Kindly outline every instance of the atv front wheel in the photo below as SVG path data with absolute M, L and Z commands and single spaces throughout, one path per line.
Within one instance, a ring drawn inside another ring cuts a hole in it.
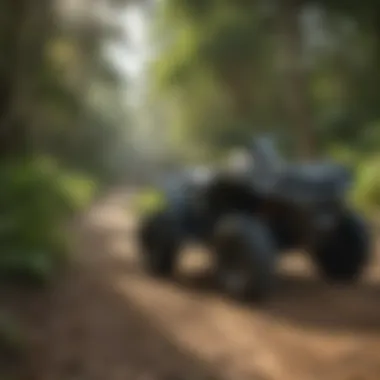
M 357 281 L 361 275 L 368 261 L 370 252 L 370 238 L 368 228 L 362 219 L 354 213 L 348 212 L 342 219 L 334 232 L 325 240 L 318 242 L 312 253 L 313 260 L 322 277 L 329 281 L 346 283 Z
M 216 226 L 213 240 L 216 264 L 216 276 L 219 287 L 226 293 L 235 298 L 256 301 L 262 301 L 269 297 L 274 287 L 275 281 L 275 267 L 276 253 L 275 242 L 269 229 L 262 221 L 256 218 L 240 215 L 224 217 Z
M 141 225 L 138 239 L 141 251 L 140 252 L 140 257 L 145 270 L 152 275 L 162 277 L 169 277 L 174 273 L 176 261 L 180 245 L 180 235 L 172 216 L 167 210 L 149 216 L 143 221 Z

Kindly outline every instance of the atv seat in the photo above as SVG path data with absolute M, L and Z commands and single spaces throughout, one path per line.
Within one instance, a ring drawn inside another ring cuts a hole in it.
M 338 164 L 327 162 L 293 163 L 286 163 L 277 153 L 271 140 L 261 138 L 254 143 L 253 150 L 253 155 L 255 162 L 251 175 L 255 189 L 264 194 L 281 198 L 298 200 L 307 199 L 325 199 L 339 193 L 344 185 L 349 181 L 351 176 L 347 169 Z

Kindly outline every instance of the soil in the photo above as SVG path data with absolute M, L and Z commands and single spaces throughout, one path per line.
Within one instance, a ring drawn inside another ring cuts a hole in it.
M 76 260 L 69 272 L 48 292 L 35 298 L 27 313 L 31 348 L 29 358 L 27 379 L 46 380 L 298 380 L 380 380 L 380 270 L 377 257 L 362 284 L 337 288 L 325 284 L 313 272 L 310 264 L 303 255 L 291 254 L 282 261 L 279 273 L 281 284 L 273 300 L 261 308 L 237 303 L 223 297 L 213 288 L 207 272 L 207 257 L 198 247 L 189 247 L 181 263 L 178 279 L 170 282 L 159 281 L 144 274 L 140 268 L 136 256 L 136 247 L 133 240 L 135 221 L 127 206 L 131 195 L 125 191 L 116 191 L 97 204 L 75 224 Z

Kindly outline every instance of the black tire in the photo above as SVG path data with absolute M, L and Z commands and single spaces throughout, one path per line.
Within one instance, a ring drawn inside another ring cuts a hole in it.
M 276 245 L 270 230 L 262 221 L 257 218 L 241 215 L 234 215 L 223 218 L 216 226 L 214 235 L 213 244 L 215 253 L 216 267 L 216 277 L 219 287 L 226 293 L 234 298 L 242 300 L 260 302 L 266 300 L 271 294 L 275 284 L 276 254 Z
M 175 270 L 176 261 L 180 245 L 180 234 L 176 226 L 175 220 L 169 211 L 164 211 L 150 216 L 141 223 L 139 235 L 140 255 L 141 261 L 144 268 L 151 275 L 159 277 L 168 277 L 172 276 Z
M 356 282 L 359 279 L 367 264 L 369 259 L 371 247 L 369 230 L 367 225 L 359 216 L 352 212 L 348 212 L 343 216 L 339 225 L 326 241 L 322 241 L 319 246 L 315 247 L 313 251 L 313 260 L 321 276 L 329 282 L 348 283 Z

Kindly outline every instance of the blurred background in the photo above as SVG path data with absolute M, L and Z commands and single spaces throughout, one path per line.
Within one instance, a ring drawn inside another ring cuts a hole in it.
M 4 283 L 4 312 L 0 352 L 0 363 L 10 363 L 10 352 L 17 351 L 23 339 L 18 323 L 5 310 L 19 310 L 32 299 L 35 311 L 35 298 L 27 297 L 28 301 L 8 289 L 9 280 L 17 284 L 52 284 L 74 244 L 73 233 L 67 224 L 90 208 L 113 189 L 138 187 L 173 169 L 188 165 L 218 163 L 256 134 L 269 133 L 276 137 L 282 152 L 286 157 L 308 159 L 327 155 L 348 165 L 354 170 L 356 181 L 349 200 L 376 221 L 380 199 L 380 4 L 373 0 L 117 0 L 0 0 L 0 278 Z

